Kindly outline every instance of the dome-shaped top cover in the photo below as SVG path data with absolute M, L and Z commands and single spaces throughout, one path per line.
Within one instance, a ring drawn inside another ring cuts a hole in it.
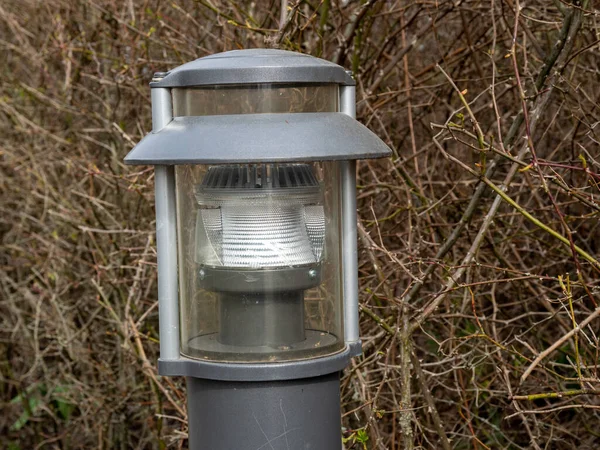
M 350 75 L 343 67 L 328 61 L 308 55 L 288 51 L 272 49 L 249 49 L 229 51 L 200 58 L 185 64 L 165 73 L 157 73 L 150 84 L 151 88 L 169 88 L 220 85 L 240 85 L 264 83 L 299 84 L 325 84 L 330 83 L 344 85 L 355 85 L 354 81 Z

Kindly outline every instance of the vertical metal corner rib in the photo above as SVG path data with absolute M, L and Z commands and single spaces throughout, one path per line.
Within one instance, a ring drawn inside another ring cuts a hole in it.
M 342 222 L 343 274 L 344 285 L 343 289 L 345 326 L 344 330 L 346 344 L 359 343 L 358 296 L 358 279 L 357 233 L 356 194 L 356 160 L 341 161 Z M 341 86 L 340 91 L 340 106 L 341 112 L 353 118 L 356 116 L 355 86 Z
M 155 197 L 158 283 L 159 319 L 160 357 L 172 360 L 179 358 L 179 307 L 178 290 L 176 208 L 174 166 L 158 165 L 155 168 Z M 156 132 L 165 127 L 172 119 L 172 112 L 171 97 L 169 89 L 154 89 L 151 94 L 152 104 L 153 131 Z

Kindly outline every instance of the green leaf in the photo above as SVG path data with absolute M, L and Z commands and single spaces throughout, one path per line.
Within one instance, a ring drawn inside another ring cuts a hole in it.
M 365 429 L 358 429 L 356 435 L 356 441 L 360 443 L 365 444 L 369 439 L 368 435 Z
M 75 405 L 71 404 L 71 403 L 61 400 L 56 400 L 56 409 L 57 409 L 60 416 L 63 420 L 68 421 L 70 418 L 72 414 L 75 409 Z
M 35 395 L 24 398 L 23 397 L 25 393 L 22 393 L 10 401 L 13 403 L 18 399 L 22 401 L 26 402 L 27 406 L 23 412 L 19 417 L 10 427 L 10 431 L 17 431 L 24 427 L 32 416 L 36 413 L 41 405 L 41 401 L 39 397 Z
M 68 421 L 76 407 L 74 404 L 69 402 L 65 397 L 60 395 L 60 394 L 68 392 L 68 388 L 60 385 L 53 389 L 52 398 L 52 405 L 59 415 L 63 420 Z

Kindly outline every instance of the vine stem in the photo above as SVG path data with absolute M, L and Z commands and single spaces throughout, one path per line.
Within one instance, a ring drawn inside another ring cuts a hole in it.
M 521 377 L 521 382 L 525 381 L 540 362 L 555 350 L 560 347 L 563 343 L 579 332 L 595 319 L 600 316 L 600 307 L 599 307 L 577 326 L 557 340 L 548 348 L 539 354 L 532 362 Z
M 446 153 L 446 156 L 452 161 L 458 164 L 464 169 L 473 175 L 476 176 L 489 187 L 506 202 L 531 222 L 546 232 L 570 247 L 582 257 L 593 265 L 596 269 L 600 270 L 600 262 L 580 247 L 576 245 L 559 233 L 533 216 L 515 201 L 505 193 L 503 189 L 497 186 L 485 176 L 479 174 L 470 167 L 451 155 Z

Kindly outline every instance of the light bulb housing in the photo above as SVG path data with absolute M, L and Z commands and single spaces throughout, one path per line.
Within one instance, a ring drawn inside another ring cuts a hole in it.
M 180 165 L 175 169 L 179 255 L 179 291 L 181 314 L 181 354 L 202 361 L 252 363 L 303 360 L 337 353 L 344 350 L 341 262 L 341 215 L 339 166 L 333 162 L 316 163 L 199 165 Z

